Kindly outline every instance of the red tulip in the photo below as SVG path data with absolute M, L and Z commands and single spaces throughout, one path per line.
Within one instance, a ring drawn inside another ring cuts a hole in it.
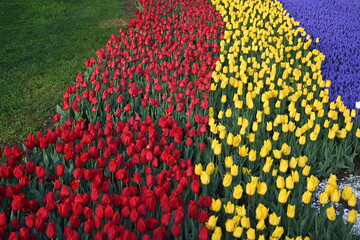
M 181 230 L 180 225 L 176 224 L 177 225 L 173 225 L 171 228 L 171 233 L 172 233 L 174 237 L 179 237 L 181 234 Z
M 55 238 L 56 236 L 56 226 L 54 222 L 49 222 L 51 223 L 48 223 L 46 231 L 46 236 L 49 238 Z

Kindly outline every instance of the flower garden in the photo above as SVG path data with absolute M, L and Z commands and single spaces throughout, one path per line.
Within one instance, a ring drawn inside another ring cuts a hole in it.
M 118 35 L 113 34 L 104 47 L 96 52 L 97 58 L 85 61 L 87 70 L 77 75 L 75 84 L 67 87 L 63 97 L 63 104 L 54 116 L 56 127 L 35 135 L 29 134 L 22 147 L 5 147 L 0 153 L 4 155 L 7 163 L 0 166 L 0 237 L 4 239 L 232 239 L 357 239 L 351 230 L 357 216 L 357 197 L 349 186 L 339 190 L 336 174 L 345 169 L 354 170 L 354 158 L 360 153 L 360 123 L 356 119 L 356 110 L 347 107 L 340 96 L 333 98 L 331 93 L 331 82 L 323 77 L 322 66 L 325 55 L 314 47 L 312 38 L 289 14 L 277 0 L 141 0 L 142 11 L 137 11 L 137 17 L 128 24 L 129 30 L 120 30 Z M 321 179 L 328 179 L 326 189 L 316 198 L 317 187 Z M 344 204 L 352 209 L 345 217 Z M 313 207 L 314 201 L 319 201 L 320 207 Z

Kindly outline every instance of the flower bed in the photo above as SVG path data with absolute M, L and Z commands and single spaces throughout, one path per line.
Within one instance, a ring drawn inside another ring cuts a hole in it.
M 335 102 L 329 102 L 328 87 L 330 82 L 322 79 L 321 66 L 324 56 L 318 50 L 310 49 L 311 41 L 302 28 L 293 29 L 296 24 L 283 10 L 280 3 L 267 0 L 234 1 L 222 0 L 204 1 L 154 0 L 141 2 L 143 9 L 129 24 L 130 29 L 111 36 L 105 48 L 97 50 L 97 59 L 86 60 L 87 72 L 77 75 L 76 83 L 65 90 L 62 106 L 54 117 L 57 127 L 36 135 L 29 134 L 23 150 L 18 147 L 5 147 L 6 164 L 0 167 L 1 187 L 0 236 L 13 239 L 59 238 L 74 239 L 209 239 L 231 238 L 254 239 L 329 239 L 329 232 L 332 239 L 353 239 L 350 229 L 358 213 L 353 209 L 347 216 L 347 223 L 342 220 L 343 211 L 339 209 L 337 215 L 332 204 L 343 200 L 351 206 L 356 205 L 356 196 L 350 188 L 339 191 L 334 173 L 353 166 L 353 157 L 359 150 L 359 123 L 352 121 L 356 111 L 349 111 L 339 97 Z M 320 177 L 329 177 L 328 186 L 320 196 L 321 209 L 318 214 L 311 204 Z

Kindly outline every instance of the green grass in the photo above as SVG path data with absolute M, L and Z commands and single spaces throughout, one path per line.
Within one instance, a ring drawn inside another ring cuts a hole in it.
M 71 85 L 75 80 L 77 72 L 83 72 L 85 60 L 95 56 L 95 50 L 104 47 L 111 33 L 118 33 L 119 27 L 126 27 L 126 23 L 134 16 L 134 11 L 129 8 L 129 0 L 9 0 L 5 0 L 0 3 L 0 120 L 0 147 L 7 145 L 20 144 L 26 137 L 28 133 L 35 133 L 39 131 L 45 131 L 49 125 L 51 117 L 55 114 L 56 105 L 61 105 L 62 96 L 66 86 Z

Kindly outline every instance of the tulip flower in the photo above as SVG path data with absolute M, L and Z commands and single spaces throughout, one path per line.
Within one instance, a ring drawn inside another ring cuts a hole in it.
M 348 213 L 347 217 L 347 221 L 352 224 L 354 224 L 357 218 L 358 211 L 354 209 L 353 209 Z
M 330 221 L 334 221 L 336 219 L 335 208 L 332 206 L 328 208 L 327 207 L 326 212 L 327 217 Z

